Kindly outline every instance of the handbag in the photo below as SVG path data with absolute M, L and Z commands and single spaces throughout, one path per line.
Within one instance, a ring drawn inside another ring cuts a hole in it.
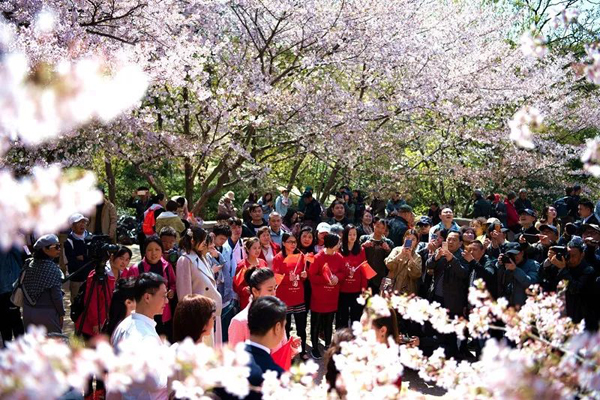
M 25 279 L 25 274 L 29 265 L 29 262 L 24 267 L 20 274 L 18 279 L 13 283 L 13 290 L 10 297 L 10 301 L 17 307 L 23 307 L 26 299 L 27 299 L 28 303 L 34 306 L 36 302 L 32 301 L 28 295 L 23 285 L 24 277 Z

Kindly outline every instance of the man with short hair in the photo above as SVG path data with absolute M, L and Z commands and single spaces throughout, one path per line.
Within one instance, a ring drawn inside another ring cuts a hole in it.
M 440 214 L 441 222 L 430 229 L 429 234 L 429 240 L 432 240 L 434 235 L 443 230 L 459 232 L 460 228 L 458 224 L 454 221 L 453 216 L 453 212 L 451 208 L 445 205 L 442 209 Z
M 485 248 L 481 242 L 475 239 L 467 248 L 463 253 L 463 258 L 468 264 L 470 270 L 469 281 L 469 286 L 473 286 L 476 279 L 481 279 L 485 282 L 486 288 L 495 300 L 497 297 L 497 275 L 496 260 L 486 255 Z
M 400 207 L 406 204 L 406 200 L 402 199 L 399 191 L 396 191 L 391 194 L 391 197 L 386 206 L 386 211 L 388 219 L 393 217 L 399 215 L 399 211 Z
M 304 225 L 308 225 L 315 228 L 317 224 L 321 221 L 322 208 L 320 203 L 315 199 L 313 197 L 312 188 L 311 191 L 306 191 L 302 196 L 301 201 L 303 205 L 302 212 L 299 207 L 298 215 L 302 218 Z
M 471 214 L 471 218 L 475 219 L 479 217 L 483 217 L 488 218 L 492 215 L 493 209 L 491 203 L 484 198 L 481 190 L 477 189 L 472 192 L 473 210 Z
M 328 223 L 331 225 L 338 224 L 342 225 L 344 227 L 350 223 L 350 220 L 346 216 L 346 208 L 343 202 L 339 200 L 336 200 L 332 203 L 331 208 L 333 215 L 333 217 L 329 219 Z
M 518 213 L 519 211 L 526 209 L 533 209 L 533 206 L 530 200 L 527 198 L 528 194 L 526 189 L 523 188 L 519 190 L 519 192 L 518 197 L 514 203 L 514 205 Z
M 136 305 L 135 312 L 124 319 L 116 328 L 111 339 L 111 343 L 117 352 L 131 341 L 142 345 L 150 351 L 165 345 L 155 330 L 156 324 L 154 317 L 162 314 L 164 308 L 168 303 L 166 281 L 158 274 L 149 272 L 140 274 L 137 278 L 134 286 Z M 155 380 L 148 377 L 141 383 L 134 383 L 123 396 L 127 398 L 164 399 L 168 398 L 167 383 L 168 376 L 164 375 Z
M 467 304 L 468 279 L 470 270 L 462 255 L 462 238 L 459 232 L 453 231 L 447 232 L 446 245 L 439 248 L 430 256 L 426 263 L 426 268 L 429 275 L 433 276 L 433 280 L 428 292 L 429 300 L 436 301 L 449 310 L 451 316 L 460 316 L 464 315 Z
M 502 225 L 496 223 L 488 225 L 488 239 L 487 237 L 483 245 L 487 245 L 486 254 L 493 259 L 497 259 L 503 250 L 503 246 L 508 242 L 506 238 L 507 234 L 510 230 Z
M 217 281 L 217 289 L 221 295 L 222 299 L 222 310 L 221 314 L 222 334 L 223 343 L 228 342 L 228 330 L 231 320 L 237 312 L 236 294 L 233 290 L 233 281 L 238 261 L 244 259 L 242 255 L 238 254 L 239 260 L 236 262 L 233 249 L 238 246 L 242 246 L 239 237 L 241 231 L 234 222 L 232 225 L 226 224 L 219 224 L 213 227 L 214 242 L 216 250 L 221 253 L 221 258 L 224 262 L 221 270 L 215 278 Z M 232 226 L 236 225 L 236 232 L 234 239 Z
M 539 265 L 536 261 L 526 258 L 524 248 L 518 243 L 509 243 L 505 245 L 503 254 L 500 255 L 497 266 L 498 270 L 498 296 L 506 298 L 511 306 L 522 306 L 525 302 L 527 297 L 526 293 L 526 289 L 533 284 L 539 283 Z
M 582 225 L 586 224 L 588 225 L 592 224 L 596 225 L 600 225 L 600 223 L 594 213 L 594 204 L 589 200 L 585 199 L 580 201 L 578 207 L 578 212 L 580 219 L 580 224 Z
M 249 217 L 250 215 L 250 221 L 246 224 L 243 225 L 242 237 L 255 237 L 257 233 L 258 229 L 269 224 L 263 219 L 263 215 L 262 208 L 259 204 L 254 203 L 248 207 Z
M 164 226 L 159 232 L 159 237 L 161 241 L 162 245 L 163 253 L 163 258 L 170 263 L 174 268 L 176 264 L 178 259 L 181 254 L 177 246 L 177 232 L 173 228 L 169 226 Z
M 545 224 L 539 225 L 540 234 L 538 235 L 539 241 L 531 245 L 526 249 L 528 257 L 534 260 L 541 264 L 548 256 L 548 252 L 550 247 L 556 245 L 559 238 L 558 229 L 553 225 Z
M 88 252 L 85 240 L 92 235 L 86 229 L 90 220 L 79 213 L 75 213 L 69 217 L 69 222 L 71 229 L 64 244 L 64 253 L 67 270 L 69 274 L 77 273 L 70 278 L 69 283 L 71 298 L 71 302 L 73 302 L 78 293 L 81 286 L 95 266 L 88 256 Z
M 567 254 L 562 256 L 558 255 L 553 251 L 550 252 L 548 262 L 544 263 L 543 273 L 545 289 L 549 291 L 556 291 L 559 283 L 563 280 L 568 280 L 566 292 L 566 313 L 575 323 L 579 323 L 585 317 L 587 329 L 597 330 L 598 326 L 596 304 L 594 300 L 594 285 L 595 273 L 593 268 L 586 263 L 585 258 L 585 242 L 579 237 L 575 235 L 567 245 Z M 596 326 L 589 325 L 590 321 L 594 321 Z
M 141 224 L 144 218 L 144 213 L 150 205 L 150 192 L 149 188 L 144 186 L 140 186 L 132 193 L 125 206 L 128 208 L 134 208 L 136 213 L 136 221 Z
M 248 326 L 250 337 L 246 342 L 245 350 L 250 357 L 248 365 L 250 372 L 248 379 L 249 383 L 255 387 L 261 386 L 264 380 L 263 374 L 268 371 L 275 371 L 279 378 L 284 371 L 282 368 L 275 363 L 271 355 L 271 351 L 279 345 L 284 337 L 285 333 L 287 306 L 279 298 L 272 296 L 262 296 L 253 301 L 249 306 L 248 315 Z
M 269 230 L 272 242 L 273 242 L 280 246 L 282 245 L 282 236 L 284 232 L 282 228 L 282 217 L 280 213 L 273 211 L 269 216 Z
M 387 275 L 389 271 L 384 261 L 389 255 L 394 246 L 393 242 L 385 236 L 388 227 L 386 220 L 378 217 L 373 217 L 373 234 L 369 235 L 363 235 L 360 239 L 360 243 L 364 249 L 366 258 L 368 263 L 378 274 L 368 281 L 368 285 L 371 289 L 373 294 L 379 294 L 381 282 Z
M 388 238 L 394 243 L 394 247 L 399 247 L 403 245 L 404 241 L 404 234 L 412 224 L 414 221 L 414 216 L 412 208 L 409 205 L 405 204 L 400 206 L 389 220 L 388 224 L 389 226 L 389 233 Z

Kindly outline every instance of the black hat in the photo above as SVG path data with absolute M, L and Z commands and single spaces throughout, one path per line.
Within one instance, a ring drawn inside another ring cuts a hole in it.
M 539 226 L 539 230 L 540 232 L 544 230 L 552 230 L 557 236 L 558 234 L 558 230 L 556 226 L 549 224 L 543 224 Z
M 586 247 L 585 243 L 581 237 L 579 236 L 573 236 L 571 240 L 568 242 L 567 246 L 570 248 L 577 248 L 581 250 L 582 252 L 584 251 Z
M 422 216 L 416 224 L 418 226 L 431 226 L 432 223 L 430 218 L 426 216 Z
M 589 229 L 594 230 L 598 232 L 600 232 L 600 226 L 599 226 L 595 224 L 586 224 L 582 225 L 582 227 L 583 232 L 584 232 Z
M 523 209 L 519 211 L 519 215 L 526 214 L 531 216 L 535 218 L 537 218 L 537 214 L 535 210 L 529 209 Z
M 501 232 L 505 233 L 509 231 L 510 230 L 503 225 L 504 224 L 497 223 L 493 223 L 488 225 L 488 232 L 491 232 L 495 230 L 497 225 L 500 225 L 501 229 Z
M 519 254 L 522 250 L 520 243 L 513 242 L 509 242 L 504 245 L 504 253 L 507 254 L 515 254 L 513 255 Z

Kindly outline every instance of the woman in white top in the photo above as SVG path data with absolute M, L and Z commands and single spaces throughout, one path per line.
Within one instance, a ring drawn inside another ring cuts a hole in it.
M 261 252 L 259 258 L 265 260 L 269 269 L 273 270 L 273 259 L 281 250 L 280 246 L 272 241 L 270 232 L 269 227 L 265 226 L 258 229 L 257 234 L 261 247 Z
M 180 243 L 180 248 L 186 252 L 178 259 L 176 270 L 176 284 L 178 297 L 182 298 L 188 294 L 200 294 L 211 299 L 215 302 L 216 309 L 215 313 L 216 317 L 215 329 L 210 334 L 203 338 L 203 342 L 208 345 L 213 347 L 222 345 L 222 335 L 221 326 L 222 298 L 217 289 L 217 283 L 209 262 L 206 256 L 208 252 L 211 238 L 205 230 L 199 227 L 191 227 L 183 234 Z

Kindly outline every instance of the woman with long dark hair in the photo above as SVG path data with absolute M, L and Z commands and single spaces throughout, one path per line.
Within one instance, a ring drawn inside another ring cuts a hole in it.
M 244 309 L 249 303 L 250 294 L 246 280 L 244 277 L 247 270 L 254 267 L 263 268 L 267 267 L 266 260 L 259 258 L 261 251 L 259 239 L 255 237 L 251 237 L 244 241 L 244 247 L 246 251 L 245 258 L 238 263 L 235 276 L 233 282 L 233 289 L 238 295 L 241 309 Z
M 297 242 L 297 247 L 300 252 L 305 256 L 305 267 L 308 272 L 308 270 L 312 259 L 314 259 L 315 249 L 316 240 L 313 228 L 309 226 L 304 226 L 296 236 Z M 305 305 L 307 309 L 310 309 L 310 305 L 311 293 L 312 292 L 310 280 L 307 279 L 303 281 L 304 286 L 304 293 Z
M 344 228 L 342 239 L 341 253 L 346 270 L 346 277 L 341 281 L 340 288 L 338 310 L 336 314 L 336 329 L 350 326 L 352 322 L 359 321 L 363 308 L 357 301 L 363 290 L 367 289 L 368 281 L 361 265 L 366 261 L 365 251 L 359 243 L 357 230 L 354 225 L 350 224 Z
M 112 342 L 112 335 L 119 324 L 122 321 L 134 311 L 136 306 L 135 295 L 135 291 L 134 287 L 136 278 L 132 277 L 128 278 L 121 278 L 116 281 L 115 289 L 112 295 L 112 299 L 109 310 L 107 321 L 102 330 L 102 332 L 111 338 L 111 344 Z
M 307 272 L 303 254 L 297 248 L 297 238 L 288 232 L 282 234 L 282 251 L 273 259 L 273 269 L 274 273 L 284 275 L 283 279 L 277 289 L 277 295 L 287 306 L 287 315 L 286 334 L 290 336 L 292 316 L 294 317 L 297 332 L 301 340 L 302 348 L 302 357 L 306 359 L 306 339 L 307 311 L 304 300 L 304 282 L 307 277 Z
M 212 238 L 205 230 L 199 227 L 192 227 L 187 229 L 180 242 L 180 246 L 185 252 L 177 262 L 177 292 L 181 298 L 189 294 L 200 294 L 210 298 L 215 302 L 217 319 L 214 330 L 202 340 L 206 345 L 213 346 L 220 346 L 222 343 L 221 321 L 222 305 L 222 299 L 221 295 L 218 291 L 217 284 L 210 262 L 207 257 Z

